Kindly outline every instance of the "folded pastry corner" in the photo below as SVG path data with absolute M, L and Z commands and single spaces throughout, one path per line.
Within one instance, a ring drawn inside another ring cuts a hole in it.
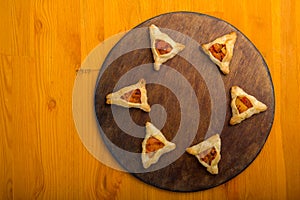
M 186 149 L 186 151 L 190 154 L 194 155 L 203 166 L 206 167 L 207 171 L 211 173 L 212 174 L 218 174 L 219 170 L 218 169 L 218 164 L 221 158 L 221 153 L 220 155 L 221 147 L 221 138 L 220 140 L 219 134 L 215 134 L 207 139 L 193 146 Z
M 244 91 L 244 90 L 237 86 L 233 86 L 231 89 L 231 99 L 232 116 L 230 120 L 230 125 L 234 125 L 240 123 L 244 120 L 251 117 L 252 115 L 257 114 L 266 110 L 267 110 L 267 106 L 263 103 L 257 100 L 254 96 L 250 95 Z
M 136 84 L 130 85 L 119 90 L 113 93 L 108 94 L 106 97 L 106 103 L 108 104 L 112 104 L 117 105 L 128 108 L 139 108 L 145 111 L 146 112 L 150 112 L 151 108 L 147 101 L 148 101 L 147 94 L 146 86 L 146 82 L 144 79 L 140 79 Z
M 232 32 L 228 34 L 227 34 L 215 39 L 215 40 L 206 44 L 201 45 L 203 50 L 209 57 L 219 68 L 224 74 L 229 74 L 230 70 L 230 62 L 233 56 L 233 51 L 237 36 L 236 32 Z
M 160 68 L 161 64 L 165 63 L 167 61 L 172 58 L 181 51 L 185 48 L 185 45 L 176 42 L 172 39 L 166 33 L 162 33 L 158 27 L 153 24 L 149 27 L 150 33 L 151 48 L 154 60 L 154 68 L 157 72 Z
M 175 149 L 176 147 L 175 143 L 170 142 L 164 137 L 163 133 L 152 124 L 148 121 L 146 124 L 146 134 L 144 139 L 142 143 L 142 155 L 141 153 L 142 162 L 144 169 L 148 168 L 153 164 L 157 163 L 159 159 L 162 155 L 171 151 Z

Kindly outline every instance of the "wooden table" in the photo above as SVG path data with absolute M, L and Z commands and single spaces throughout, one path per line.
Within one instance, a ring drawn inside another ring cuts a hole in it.
M 300 107 L 299 101 L 300 93 L 300 57 L 298 51 L 300 51 L 300 2 L 295 0 L 239 1 L 185 1 L 181 0 L 167 1 L 162 0 L 144 1 L 105 1 L 101 0 L 79 1 L 32 1 L 28 0 L 20 1 L 2 0 L 0 11 L 0 88 L 1 92 L 0 139 L 0 199 L 7 199 L 160 199 L 295 199 L 300 197 L 300 141 L 299 137 Z M 205 191 L 190 193 L 178 193 L 162 190 L 146 184 L 127 173 L 111 169 L 94 158 L 86 149 L 79 138 L 74 124 L 72 112 L 72 91 L 76 73 L 85 58 L 93 48 L 106 39 L 118 33 L 129 30 L 143 21 L 162 13 L 185 10 L 203 13 L 220 18 L 234 25 L 252 41 L 262 54 L 268 64 L 275 90 L 276 106 L 274 124 L 267 141 L 258 157 L 245 171 L 225 184 Z

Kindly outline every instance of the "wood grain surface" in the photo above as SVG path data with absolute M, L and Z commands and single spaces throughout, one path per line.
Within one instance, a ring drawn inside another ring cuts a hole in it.
M 172 191 L 197 191 L 217 186 L 229 180 L 234 177 L 247 167 L 255 158 L 265 143 L 272 125 L 274 116 L 274 98 L 273 87 L 267 66 L 258 51 L 245 36 L 229 24 L 221 20 L 205 15 L 187 12 L 175 12 L 158 16 L 146 21 L 125 35 L 112 49 L 105 61 L 100 71 L 95 93 L 95 106 L 97 118 L 103 131 L 103 137 L 107 137 L 106 144 L 113 155 L 127 171 L 131 172 L 138 178 L 151 185 Z M 176 150 L 164 156 L 165 160 L 174 158 L 174 162 L 169 165 L 151 168 L 149 172 L 142 167 L 140 155 L 132 156 L 123 151 L 115 149 L 115 145 L 125 151 L 141 153 L 141 145 L 146 131 L 142 128 L 133 135 L 133 131 L 138 125 L 143 127 L 147 121 L 156 122 L 161 112 L 151 111 L 149 115 L 143 111 L 130 109 L 130 114 L 124 114 L 128 109 L 111 107 L 105 103 L 105 96 L 112 91 L 120 80 L 125 79 L 121 84 L 126 86 L 134 83 L 142 78 L 151 81 L 147 88 L 148 101 L 150 105 L 160 105 L 164 107 L 167 117 L 166 121 L 163 125 L 162 132 L 166 134 L 167 139 L 176 143 Z M 209 126 L 215 126 L 216 122 L 220 124 L 220 132 L 222 143 L 221 153 L 222 157 L 219 167 L 220 173 L 216 176 L 212 176 L 202 167 L 194 157 L 185 153 L 185 149 L 191 145 L 197 144 L 216 132 L 209 133 Z M 238 126 L 229 126 L 229 120 L 232 115 L 230 104 L 231 100 L 230 89 L 234 85 L 239 85 L 269 106 L 267 112 L 254 116 Z M 160 71 L 156 72 L 153 68 L 153 62 L 148 28 L 151 24 L 155 24 L 163 30 L 168 31 L 170 36 L 176 41 L 185 44 L 185 50 L 177 56 L 165 63 L 169 68 L 162 66 Z M 237 33 L 238 37 L 235 47 L 230 75 L 225 76 L 220 74 L 218 68 L 201 50 L 199 45 L 233 31 Z M 179 75 L 187 79 L 196 95 L 196 101 L 199 111 L 188 92 L 185 82 L 181 80 Z M 221 92 L 225 92 L 223 103 L 212 100 L 212 95 L 216 95 L 216 98 L 222 99 Z M 224 115 L 216 118 L 212 117 L 213 109 L 218 111 L 216 115 Z M 192 111 L 196 110 L 201 114 L 199 119 Z M 123 123 L 129 126 L 126 130 L 122 130 Z M 221 77 L 221 84 L 217 85 L 217 77 Z M 171 69 L 175 70 L 180 74 L 173 74 Z M 184 118 L 188 118 L 188 123 L 184 124 Z M 135 123 L 130 124 L 130 116 Z M 196 127 L 194 135 L 193 131 L 193 123 Z M 185 109 L 182 104 L 189 105 Z M 182 135 L 181 129 L 186 130 Z M 116 115 L 121 117 L 117 120 Z M 138 48 L 139 46 L 148 48 Z
M 76 1 L 1 0 L 0 15 L 0 91 L 1 96 L 0 107 L 1 111 L 0 118 L 0 195 L 1 199 L 176 199 L 298 199 L 300 188 L 299 124 L 300 114 L 299 98 L 300 94 L 300 60 L 298 51 L 300 50 L 300 2 L 295 0 L 237 1 L 209 1 L 175 0 L 171 2 L 163 0 L 141 1 L 106 1 L 102 0 Z M 114 170 L 101 163 L 88 152 L 78 136 L 72 116 L 72 91 L 77 70 L 91 50 L 110 36 L 129 30 L 145 20 L 163 13 L 182 10 L 204 13 L 223 19 L 236 27 L 250 39 L 262 54 L 268 65 L 272 76 L 275 93 L 275 120 L 268 139 L 259 155 L 245 171 L 225 184 L 205 191 L 190 193 L 179 193 L 162 190 L 144 183 L 127 173 Z

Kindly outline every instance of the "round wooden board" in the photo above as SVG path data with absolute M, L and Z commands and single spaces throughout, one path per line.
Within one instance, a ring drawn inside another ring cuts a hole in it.
M 273 123 L 274 113 L 274 94 L 272 82 L 268 68 L 261 55 L 252 43 L 238 30 L 228 23 L 216 18 L 196 13 L 184 12 L 176 12 L 158 16 L 144 22 L 129 32 L 116 44 L 107 57 L 100 71 L 95 92 L 95 110 L 103 140 L 117 161 L 129 172 L 146 183 L 166 190 L 186 192 L 197 191 L 214 187 L 226 182 L 240 173 L 256 158 L 266 141 Z M 152 115 L 139 109 L 130 109 L 105 104 L 106 95 L 124 86 L 136 83 L 141 77 L 152 82 L 146 85 L 149 105 L 159 104 L 160 114 Z M 151 121 L 161 129 L 167 139 L 176 143 L 176 154 L 171 152 L 162 156 L 158 163 L 145 170 L 142 166 L 140 155 L 142 149 L 141 145 L 145 134 L 144 126 L 147 121 Z M 185 44 L 186 48 L 181 53 L 170 60 L 158 72 L 153 69 L 153 62 L 148 27 L 154 24 L 170 35 L 175 41 Z M 265 104 L 269 107 L 265 112 L 255 115 L 239 124 L 234 126 L 228 125 L 231 115 L 230 98 L 230 88 L 236 84 Z M 219 163 L 219 174 L 211 176 L 195 157 L 184 152 L 184 149 L 202 141 L 218 129 L 210 126 L 218 127 L 222 143 L 221 150 L 222 157 Z M 237 32 L 237 39 L 235 46 L 229 74 L 224 76 L 200 48 L 200 44 L 206 43 L 233 31 Z M 187 117 L 194 128 L 196 122 L 196 132 L 187 130 L 184 134 L 177 134 L 181 126 L 182 120 Z M 177 96 L 185 96 L 185 82 L 181 80 L 186 79 L 196 96 L 197 106 L 189 95 L 182 101 Z M 180 89 L 175 92 L 171 89 L 170 83 L 177 84 Z M 120 124 L 135 124 L 125 130 L 120 128 Z M 134 135 L 130 134 L 130 130 L 138 129 L 138 133 Z M 166 162 L 168 156 L 176 159 L 170 163 Z M 189 114 L 194 110 L 199 110 L 199 115 Z M 114 112 L 122 118 L 116 122 Z M 160 162 L 168 164 L 158 168 Z M 159 84 L 163 80 L 167 85 Z M 181 104 L 185 104 L 184 110 Z M 122 78 L 126 75 L 126 79 Z

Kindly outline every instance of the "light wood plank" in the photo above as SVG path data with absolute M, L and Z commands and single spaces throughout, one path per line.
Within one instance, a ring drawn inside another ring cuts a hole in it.
M 300 108 L 299 99 L 300 95 L 299 90 L 299 75 L 300 71 L 299 64 L 299 55 L 297 52 L 299 48 L 299 28 L 299 21 L 294 20 L 299 16 L 299 7 L 296 7 L 298 1 L 282 1 L 281 4 L 282 7 L 281 14 L 285 16 L 281 18 L 281 38 L 282 48 L 281 61 L 281 78 L 281 111 L 282 139 L 284 154 L 284 158 L 286 169 L 287 188 L 288 192 L 287 197 L 290 199 L 294 199 L 298 197 L 299 191 L 300 179 L 294 177 L 299 177 L 300 173 L 299 170 L 300 162 L 293 162 L 294 156 L 292 149 L 298 149 L 299 153 L 299 145 L 300 140 L 298 136 L 300 120 L 300 113 L 299 115 Z
M 13 75 L 12 59 L 11 56 L 0 55 L 0 62 L 1 66 L 0 71 L 0 85 L 1 83 L 0 92 L 1 97 L 0 105 L 1 109 L 0 122 L 0 130 L 1 134 L 0 141 L 0 147 L 1 151 L 0 156 L 0 164 L 1 162 L 0 171 L 0 177 L 1 175 L 0 184 L 0 197 L 3 199 L 13 199 L 13 155 L 12 151 L 13 139 L 12 133 L 13 125 L 13 112 L 11 99 L 12 97 Z

